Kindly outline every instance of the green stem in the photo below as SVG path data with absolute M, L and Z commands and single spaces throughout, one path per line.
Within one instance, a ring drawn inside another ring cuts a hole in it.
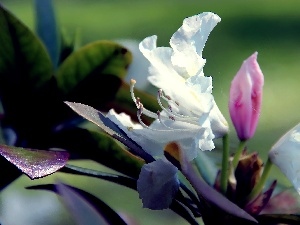
M 262 190 L 269 174 L 271 170 L 273 164 L 272 163 L 269 157 L 264 167 L 264 169 L 261 177 L 259 181 L 254 187 L 251 192 L 247 197 L 247 201 L 249 201 L 251 200 L 259 194 Z
M 222 162 L 221 179 L 220 184 L 221 192 L 224 194 L 226 194 L 228 182 L 228 171 L 229 153 L 229 137 L 227 133 L 224 137 L 223 135 L 223 149 Z
M 234 170 L 237 166 L 241 155 L 246 145 L 246 140 L 242 141 L 240 141 L 239 146 L 234 156 L 232 163 L 233 168 Z

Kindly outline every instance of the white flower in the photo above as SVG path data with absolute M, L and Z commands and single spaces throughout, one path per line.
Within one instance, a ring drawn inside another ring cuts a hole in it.
M 187 158 L 191 160 L 198 154 L 194 147 L 204 150 L 212 150 L 214 147 L 213 139 L 222 136 L 228 132 L 228 124 L 215 103 L 212 93 L 212 78 L 204 76 L 203 69 L 206 60 L 202 58 L 202 51 L 209 34 L 220 20 L 216 14 L 210 13 L 204 13 L 184 19 L 182 26 L 174 33 L 170 41 L 171 47 L 156 47 L 156 36 L 147 37 L 140 44 L 140 50 L 149 61 L 151 65 L 149 69 L 150 76 L 148 78 L 151 83 L 159 88 L 157 99 L 163 111 L 156 113 L 151 112 L 144 108 L 140 100 L 134 96 L 133 90 L 135 81 L 132 81 L 132 97 L 138 108 L 138 117 L 144 114 L 155 119 L 155 122 L 148 127 L 140 120 L 140 122 L 143 126 L 149 128 L 145 131 L 149 138 L 165 144 L 171 139 L 180 141 L 181 148 L 187 151 Z M 167 103 L 168 107 L 166 109 L 162 100 Z
M 179 109 L 185 113 L 193 113 L 199 116 L 210 111 L 211 107 L 210 101 L 212 101 L 213 108 L 210 113 L 210 118 L 214 135 L 221 136 L 228 132 L 228 125 L 213 99 L 212 92 L 212 81 L 211 77 L 205 77 L 203 71 L 206 60 L 202 58 L 202 52 L 208 37 L 213 28 L 221 21 L 220 17 L 213 13 L 207 12 L 184 19 L 182 26 L 172 35 L 170 42 L 171 47 L 156 47 L 156 36 L 152 36 L 145 39 L 140 43 L 140 50 L 151 63 L 149 81 L 154 85 L 162 89 L 172 99 L 180 103 L 182 107 Z M 183 108 L 187 109 L 184 112 Z
M 149 81 L 159 88 L 157 99 L 162 111 L 155 113 L 150 111 L 143 107 L 141 100 L 134 95 L 134 88 L 135 80 L 131 81 L 131 90 L 132 98 L 138 109 L 138 116 L 141 125 L 133 124 L 130 119 L 123 114 L 119 115 L 111 111 L 108 115 L 118 126 L 123 127 L 124 132 L 144 148 L 149 153 L 154 156 L 162 156 L 165 145 L 172 141 L 178 141 L 180 146 L 187 155 L 188 160 L 191 160 L 197 156 L 198 149 L 205 150 L 212 150 L 214 147 L 213 139 L 224 135 L 228 130 L 228 124 L 215 103 L 212 93 L 212 78 L 204 76 L 203 69 L 206 60 L 202 58 L 202 51 L 209 34 L 220 20 L 216 14 L 210 13 L 203 13 L 185 19 L 182 26 L 175 32 L 170 41 L 171 47 L 156 47 L 156 36 L 152 36 L 145 39 L 140 43 L 140 50 L 149 61 L 151 65 L 149 68 Z M 146 115 L 156 120 L 149 126 L 145 125 L 141 119 L 142 114 Z M 166 102 L 169 107 L 164 107 Z
M 186 159 L 190 161 L 196 157 L 200 149 L 203 150 L 212 150 L 214 147 L 213 139 L 224 135 L 228 130 L 228 126 L 226 121 L 217 106 L 212 95 L 212 77 L 204 77 L 203 68 L 206 62 L 202 57 L 202 51 L 209 34 L 215 26 L 221 20 L 218 16 L 212 13 L 204 13 L 184 19 L 182 27 L 172 36 L 170 43 L 172 48 L 168 47 L 156 47 L 156 36 L 149 37 L 143 40 L 139 46 L 141 51 L 151 64 L 149 68 L 149 81 L 154 85 L 160 88 L 157 95 L 157 100 L 162 110 L 155 113 L 148 110 L 144 107 L 140 99 L 134 95 L 134 89 L 135 81 L 131 80 L 131 92 L 132 98 L 138 109 L 137 114 L 140 124 L 136 124 L 132 122 L 129 116 L 123 113 L 117 114 L 114 110 L 110 110 L 107 117 L 115 123 L 126 135 L 137 143 L 147 152 L 156 158 L 156 161 L 144 165 L 137 183 L 140 196 L 143 200 L 144 207 L 155 209 L 167 208 L 178 189 L 177 169 L 172 164 L 165 160 L 163 152 L 168 143 L 175 142 L 179 145 Z M 143 114 L 155 119 L 153 123 L 149 126 L 143 123 L 141 116 Z M 160 196 L 165 196 L 163 201 Z M 166 108 L 164 103 L 168 103 Z
M 269 153 L 269 157 L 272 162 L 283 172 L 292 183 L 296 190 L 300 195 L 300 160 L 299 162 L 300 156 L 300 124 L 298 124 L 284 135 L 279 140 L 272 148 Z

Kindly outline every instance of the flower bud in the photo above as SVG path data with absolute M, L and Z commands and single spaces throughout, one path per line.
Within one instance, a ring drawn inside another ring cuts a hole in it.
M 243 63 L 240 69 L 234 78 L 231 83 L 230 94 L 229 107 L 230 115 L 238 136 L 241 141 L 247 140 L 253 137 L 255 132 L 260 113 L 262 100 L 262 89 L 264 82 L 264 78 L 261 70 L 256 60 L 257 58 L 257 52 L 256 52 L 243 62 Z
M 272 162 L 281 170 L 292 183 L 296 190 L 300 195 L 300 165 L 299 161 L 300 155 L 300 123 L 297 125 L 280 138 L 278 142 L 272 147 L 269 153 L 269 157 Z

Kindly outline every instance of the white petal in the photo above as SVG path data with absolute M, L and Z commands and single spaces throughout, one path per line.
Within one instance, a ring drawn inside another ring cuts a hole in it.
M 159 79 L 165 79 L 170 78 L 170 75 L 174 76 L 173 79 L 181 79 L 181 82 L 184 82 L 174 69 L 171 60 L 171 56 L 173 52 L 172 48 L 168 47 L 156 47 L 157 36 L 151 36 L 146 38 L 139 44 L 139 48 L 143 55 L 147 58 L 151 65 L 149 69 L 150 71 L 150 76 L 152 73 L 159 76 L 163 77 Z
M 198 146 L 202 151 L 211 150 L 215 148 L 215 146 L 213 140 L 215 137 L 211 129 L 211 123 L 209 119 L 208 120 L 209 114 L 203 114 L 199 119 L 199 123 L 201 127 L 203 127 L 204 132 L 201 134 L 202 133 L 198 133 L 197 139 L 198 137 Z
M 208 12 L 186 18 L 183 22 L 183 25 L 173 35 L 170 41 L 170 44 L 174 51 L 172 62 L 174 62 L 176 66 L 180 67 L 186 71 L 187 75 L 191 76 L 195 75 L 204 68 L 205 61 L 202 57 L 202 52 L 209 35 L 213 28 L 221 21 L 220 17 L 215 14 Z
M 211 128 L 216 138 L 222 137 L 227 133 L 229 129 L 228 124 L 225 118 L 219 109 L 215 101 L 213 99 L 213 107 L 210 113 Z
M 295 188 L 300 195 L 300 165 L 299 161 L 300 157 L 300 124 L 299 124 L 293 128 L 289 131 L 282 137 L 280 139 L 272 148 L 269 153 L 269 157 L 273 163 L 279 167 L 280 169 L 287 177 L 293 184 Z
M 212 82 L 212 77 L 197 76 L 193 76 L 186 80 L 186 85 L 188 86 L 197 93 L 199 94 L 204 93 L 212 93 L 212 87 L 213 89 Z

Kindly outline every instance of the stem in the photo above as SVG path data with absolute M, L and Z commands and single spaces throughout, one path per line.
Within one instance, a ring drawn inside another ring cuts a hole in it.
M 259 181 L 254 187 L 251 192 L 247 197 L 247 201 L 249 201 L 258 195 L 262 190 L 269 174 L 271 170 L 273 164 L 272 163 L 269 157 L 264 167 L 264 169 L 261 177 Z
M 234 158 L 232 162 L 233 169 L 235 169 L 237 166 L 241 155 L 244 149 L 246 144 L 246 140 L 242 141 L 240 141 L 239 146 L 234 156 Z
M 222 164 L 221 176 L 220 187 L 223 194 L 226 194 L 228 182 L 228 171 L 229 153 L 229 137 L 227 133 L 224 137 L 223 135 L 223 147 Z

